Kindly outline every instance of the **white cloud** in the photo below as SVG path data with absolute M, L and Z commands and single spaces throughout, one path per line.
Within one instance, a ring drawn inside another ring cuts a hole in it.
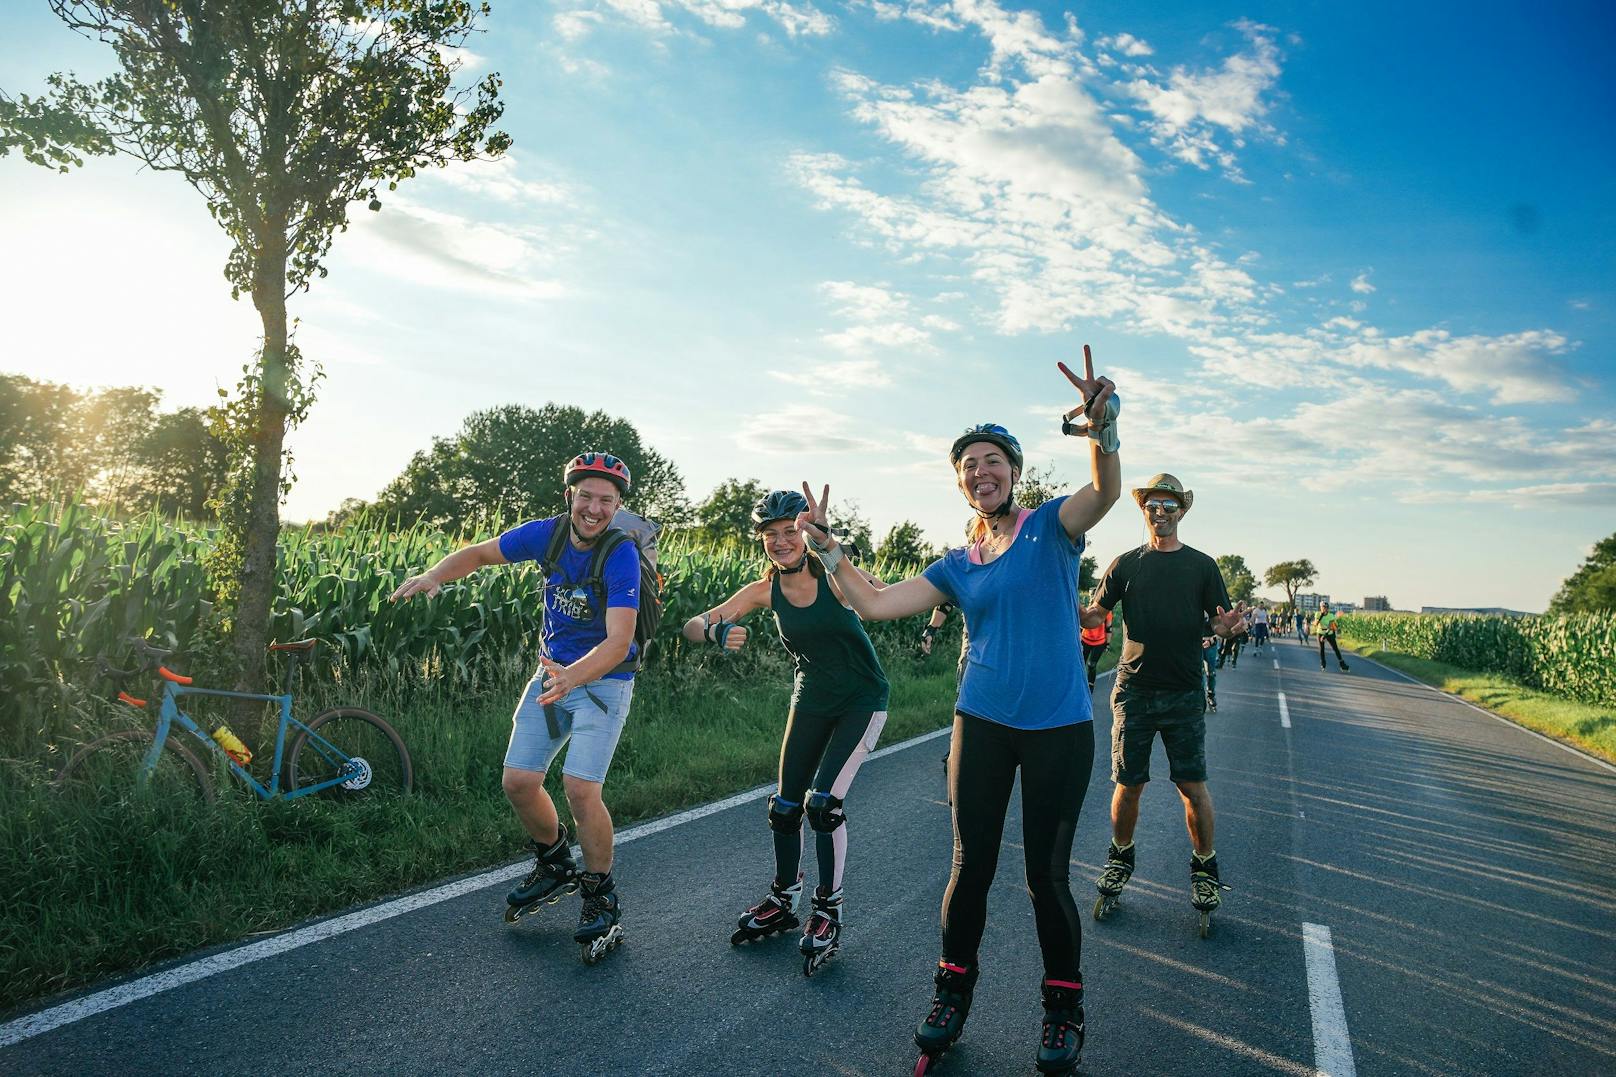
M 1370 271 L 1364 271 L 1355 276 L 1349 285 L 1352 292 L 1363 295 L 1372 294 L 1376 291 L 1376 287 L 1368 279 Z
M 444 168 L 423 172 L 423 176 L 470 194 L 488 197 L 504 203 L 535 205 L 562 205 L 574 201 L 573 191 L 566 185 L 556 181 L 543 181 L 527 179 L 520 174 L 522 157 L 512 151 L 508 151 L 497 159 L 455 162 Z
M 1270 107 L 1267 96 L 1279 79 L 1281 55 L 1269 27 L 1243 21 L 1235 25 L 1247 38 L 1248 50 L 1227 58 L 1219 69 L 1194 71 L 1182 66 L 1174 68 L 1164 84 L 1147 77 L 1138 78 L 1123 88 L 1150 114 L 1147 126 L 1155 143 L 1175 157 L 1204 170 L 1216 163 L 1235 179 L 1240 177 L 1233 151 L 1243 145 L 1242 138 L 1248 131 L 1269 132 L 1263 119 Z
M 849 281 L 828 281 L 820 284 L 820 291 L 837 306 L 839 313 L 848 318 L 866 322 L 903 315 L 910 308 L 907 297 L 878 286 L 862 285 Z
M 541 239 L 535 232 L 511 229 L 428 208 L 394 196 L 378 214 L 362 211 L 353 219 L 348 247 L 359 254 L 369 268 L 421 284 L 524 299 L 555 298 L 565 293 L 563 285 L 539 272 L 558 252 L 552 236 Z
M 905 349 L 928 352 L 935 350 L 926 331 L 903 322 L 861 324 L 836 331 L 822 334 L 821 339 L 827 346 L 846 353 L 859 354 L 878 349 Z
M 855 359 L 837 362 L 818 362 L 787 371 L 771 371 L 771 376 L 781 381 L 816 391 L 824 392 L 887 387 L 893 383 L 891 376 L 873 359 Z
M 759 14 L 772 21 L 791 38 L 829 35 L 834 30 L 835 22 L 828 14 L 808 3 L 797 4 L 782 0 L 602 0 L 606 8 L 578 8 L 558 13 L 554 21 L 557 33 L 569 42 L 584 37 L 610 12 L 632 24 L 660 36 L 678 32 L 669 13 L 680 12 L 691 15 L 706 25 L 721 29 L 737 29 L 747 26 L 750 15 Z
M 586 37 L 605 19 L 601 11 L 588 9 L 574 9 L 557 13 L 553 19 L 553 25 L 557 34 L 563 41 L 574 42 Z
M 743 424 L 735 439 L 742 451 L 768 455 L 835 454 L 879 451 L 889 447 L 882 443 L 862 436 L 853 429 L 853 421 L 845 413 L 821 406 L 808 404 L 790 404 L 754 415 Z
M 1102 37 L 1095 42 L 1097 46 L 1112 50 L 1128 57 L 1142 57 L 1152 55 L 1155 51 L 1147 42 L 1128 33 L 1123 32 L 1109 37 Z

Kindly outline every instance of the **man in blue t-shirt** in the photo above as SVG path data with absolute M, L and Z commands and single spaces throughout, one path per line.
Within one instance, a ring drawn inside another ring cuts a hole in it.
M 527 831 L 537 862 L 524 881 L 508 894 L 508 920 L 583 887 L 584 899 L 576 940 L 594 948 L 594 958 L 622 936 L 612 878 L 614 826 L 602 798 L 603 783 L 625 723 L 632 696 L 638 656 L 634 638 L 640 598 L 641 568 L 636 543 L 624 540 L 606 557 L 598 587 L 589 579 L 592 560 L 632 482 L 627 465 L 610 454 L 588 452 L 575 457 L 564 470 L 568 511 L 553 518 L 529 521 L 487 541 L 457 550 L 421 575 L 410 578 L 392 596 L 396 600 L 424 592 L 434 596 L 443 585 L 486 566 L 538 560 L 546 573 L 540 665 L 516 708 L 503 774 L 503 789 Z M 547 770 L 570 740 L 562 781 L 583 853 L 584 869 L 580 874 L 570 852 L 570 838 L 544 785 Z M 558 527 L 569 532 L 552 564 L 550 550 Z

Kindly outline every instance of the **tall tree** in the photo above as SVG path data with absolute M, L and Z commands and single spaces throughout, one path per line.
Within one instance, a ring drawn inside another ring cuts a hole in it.
M 633 483 L 627 507 L 666 522 L 684 512 L 683 481 L 674 465 L 642 442 L 634 424 L 599 411 L 588 413 L 577 407 L 548 404 L 539 409 L 512 404 L 472 413 L 454 436 L 434 439 L 430 448 L 416 453 L 404 470 L 377 498 L 375 508 L 409 521 L 419 519 L 452 531 L 473 524 L 547 517 L 564 511 L 564 468 L 573 457 L 584 451 L 608 452 L 621 458 L 630 469 Z
M 934 557 L 934 552 L 925 540 L 921 527 L 913 521 L 904 520 L 890 528 L 875 550 L 875 560 L 880 561 L 907 563 L 927 561 Z
M 1036 509 L 1046 502 L 1067 492 L 1068 484 L 1057 476 L 1052 467 L 1035 465 L 1025 471 L 1017 488 L 1016 495 L 1017 503 L 1028 508 Z
M 213 434 L 203 413 L 196 408 L 182 408 L 177 411 L 158 415 L 139 443 L 137 456 L 143 472 L 135 504 L 153 506 L 164 512 L 176 512 L 196 520 L 209 514 L 209 504 L 216 499 L 228 480 L 230 465 L 228 446 Z
M 695 528 L 702 538 L 709 542 L 722 544 L 741 541 L 752 534 L 752 514 L 754 506 L 771 491 L 758 479 L 741 479 L 732 477 L 721 482 L 695 509 Z
M 286 488 L 284 437 L 312 402 L 290 335 L 286 300 L 321 274 L 335 233 L 347 227 L 349 203 L 362 201 L 379 210 L 377 194 L 427 167 L 504 152 L 511 139 L 491 129 L 501 112 L 497 74 L 457 91 L 453 48 L 464 43 L 489 5 L 450 0 L 52 0 L 49 6 L 70 28 L 111 45 L 119 65 L 113 75 L 89 85 L 61 73 L 49 78 L 46 98 L 5 97 L 0 112 L 0 153 L 18 149 L 29 161 L 59 169 L 80 162 L 73 150 L 96 153 L 113 147 L 157 170 L 177 172 L 199 192 L 232 245 L 224 270 L 234 296 L 249 295 L 262 321 L 262 341 L 231 416 L 246 423 L 236 443 L 247 450 L 237 494 L 226 516 L 232 559 L 233 634 L 243 688 L 260 683 L 273 587 L 280 502 Z
M 1221 573 L 1230 599 L 1235 602 L 1249 601 L 1255 592 L 1256 580 L 1241 554 L 1226 554 L 1216 558 L 1216 562 Z
M 1583 565 L 1566 579 L 1551 601 L 1547 612 L 1553 614 L 1616 611 L 1616 533 L 1597 543 Z
M 1265 572 L 1264 585 L 1271 587 L 1281 587 L 1286 591 L 1286 606 L 1294 610 L 1296 593 L 1302 588 L 1311 586 L 1316 582 L 1318 571 L 1309 559 L 1298 560 L 1284 561 L 1269 567 Z

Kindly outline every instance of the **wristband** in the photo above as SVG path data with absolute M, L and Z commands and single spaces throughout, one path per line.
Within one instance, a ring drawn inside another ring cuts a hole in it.
M 810 537 L 809 542 L 810 548 L 814 554 L 820 561 L 827 573 L 834 574 L 843 562 L 845 556 L 840 546 L 824 549 L 820 548 Z
M 713 643 L 725 650 L 725 643 L 731 630 L 735 627 L 733 622 L 720 621 L 710 622 L 704 631 L 704 635 L 708 641 Z
M 928 639 L 933 638 L 938 634 L 939 630 L 937 627 L 929 624 L 923 627 L 923 637 Z

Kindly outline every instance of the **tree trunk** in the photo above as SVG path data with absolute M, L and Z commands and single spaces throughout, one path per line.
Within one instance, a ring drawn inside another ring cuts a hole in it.
M 233 640 L 239 671 L 237 691 L 263 692 L 271 608 L 275 588 L 284 439 L 288 409 L 288 333 L 285 280 L 287 255 L 285 222 L 267 222 L 262 235 L 254 275 L 253 300 L 262 320 L 263 338 L 260 360 L 260 393 L 256 405 L 251 487 L 243 546 L 243 558 Z M 262 708 L 249 708 L 254 716 L 262 714 Z

